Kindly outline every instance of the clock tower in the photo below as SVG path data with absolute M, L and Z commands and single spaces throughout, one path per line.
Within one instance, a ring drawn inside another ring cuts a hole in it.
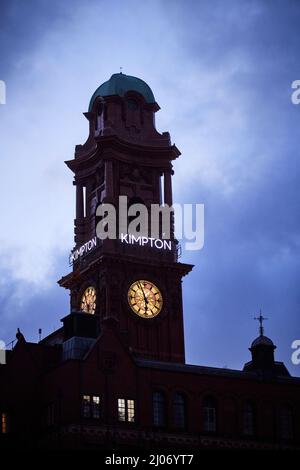
M 76 217 L 74 223 L 74 234 L 75 246 L 71 254 L 72 272 L 60 279 L 59 284 L 70 291 L 71 313 L 63 320 L 68 340 L 75 336 L 98 336 L 105 327 L 113 329 L 127 349 L 136 356 L 150 359 L 185 363 L 182 297 L 182 278 L 191 270 L 193 266 L 178 262 L 178 243 L 174 236 L 172 216 L 170 220 L 170 236 L 167 242 L 149 237 L 133 237 L 128 233 L 119 234 L 114 238 L 99 239 L 95 230 L 99 219 L 97 208 L 109 203 L 115 208 L 118 216 L 120 196 L 125 196 L 129 207 L 136 203 L 144 204 L 150 214 L 152 204 L 172 206 L 172 161 L 181 155 L 176 146 L 171 144 L 169 132 L 158 133 L 155 126 L 155 113 L 160 109 L 149 86 L 138 78 L 119 73 L 114 75 L 97 89 L 91 99 L 88 112 L 84 113 L 89 123 L 89 135 L 85 144 L 76 146 L 74 159 L 66 162 L 73 173 L 76 190 Z
M 274 360 L 274 343 L 264 335 L 262 314 L 257 318 L 260 322 L 260 334 L 251 345 L 252 360 L 242 370 L 185 364 L 182 294 L 182 279 L 193 267 L 178 261 L 178 243 L 174 235 L 173 220 L 160 217 L 156 232 L 148 231 L 148 224 L 153 230 L 154 206 L 172 206 L 172 162 L 181 154 L 166 133 L 156 131 L 154 117 L 159 108 L 149 86 L 140 79 L 116 73 L 98 88 L 92 97 L 86 117 L 89 123 L 89 136 L 85 144 L 76 146 L 74 159 L 65 162 L 73 173 L 76 192 L 75 243 L 70 258 L 72 268 L 68 274 L 59 280 L 59 284 L 70 292 L 70 313 L 62 319 L 64 325 L 36 343 L 27 341 L 18 328 L 16 344 L 7 352 L 5 364 L 0 364 L 0 449 L 98 450 L 108 464 L 111 456 L 154 456 L 156 463 L 164 463 L 166 455 L 189 457 L 207 449 L 258 449 L 300 449 L 300 431 L 299 378 L 291 377 L 284 364 Z M 111 209 L 115 213 L 116 230 L 105 230 L 110 217 L 106 215 Z M 130 210 L 123 213 L 122 206 L 124 199 Z

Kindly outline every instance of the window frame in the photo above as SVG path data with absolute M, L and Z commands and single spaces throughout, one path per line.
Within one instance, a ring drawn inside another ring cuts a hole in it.
M 187 427 L 187 401 L 186 394 L 180 391 L 176 391 L 173 396 L 172 404 L 172 408 L 173 426 L 178 430 L 184 431 Z M 179 416 L 181 413 L 181 415 L 178 420 L 178 412 L 179 410 Z M 178 400 L 176 403 L 176 399 Z
M 102 400 L 100 395 L 88 394 L 87 392 L 86 394 L 82 394 L 81 401 L 81 415 L 83 419 L 86 419 L 97 420 L 101 419 L 101 404 Z
M 249 438 L 250 439 L 255 437 L 256 433 L 256 408 L 255 403 L 251 400 L 247 400 L 243 402 L 242 415 L 242 434 L 245 438 Z M 251 419 L 248 418 L 251 416 Z M 251 413 L 250 411 L 251 408 Z
M 203 398 L 202 405 L 202 409 L 203 429 L 204 433 L 212 434 L 216 434 L 218 429 L 218 422 L 217 399 L 212 395 L 207 395 Z M 210 416 L 214 416 L 212 420 Z
M 153 390 L 152 395 L 152 423 L 155 428 L 165 428 L 167 425 L 168 418 L 167 413 L 167 401 L 165 392 L 161 390 Z M 157 399 L 155 401 L 155 396 L 161 398 L 161 400 Z M 162 419 L 159 418 L 162 417 Z M 156 419 L 157 416 L 157 421 Z
M 132 398 L 126 398 L 128 397 L 124 398 L 117 398 L 117 421 L 120 423 L 135 424 L 136 422 L 136 400 Z M 121 409 L 123 411 L 122 415 L 121 415 L 120 414 Z M 123 406 L 120 406 L 120 405 L 122 401 Z M 124 417 L 120 420 L 120 416 Z
M 279 413 L 279 436 L 280 440 L 285 441 L 292 441 L 294 438 L 294 418 L 293 407 L 288 404 L 284 404 L 280 406 Z M 283 411 L 288 411 L 289 416 L 285 415 L 283 415 Z M 287 417 L 284 423 L 283 418 Z M 285 434 L 286 429 L 289 430 Z

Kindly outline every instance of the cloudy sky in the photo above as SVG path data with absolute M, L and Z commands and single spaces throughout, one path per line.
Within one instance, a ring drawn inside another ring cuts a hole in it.
M 201 251 L 183 253 L 182 261 L 194 264 L 194 269 L 184 282 L 185 331 L 188 362 L 239 369 L 249 358 L 248 347 L 257 334 L 257 325 L 253 318 L 261 308 L 266 317 L 266 333 L 278 346 L 276 359 L 283 360 L 294 375 L 300 375 L 300 366 L 291 365 L 291 342 L 300 338 L 300 296 L 299 139 L 300 107 L 291 103 L 291 82 L 300 78 L 299 63 L 300 37 L 300 3 L 295 0 L 226 0 L 153 0 L 149 1 L 53 0 L 0 0 L 0 79 L 7 83 L 7 103 L 0 106 L 0 202 L 1 220 L 0 243 L 0 338 L 9 343 L 19 326 L 28 340 L 37 340 L 39 326 L 45 335 L 61 325 L 59 321 L 69 311 L 69 294 L 57 286 L 55 281 L 68 271 L 68 253 L 72 246 L 75 197 L 71 173 L 63 162 L 73 157 L 74 146 L 85 141 L 89 129 L 84 115 L 93 91 L 122 67 L 124 73 L 142 78 L 150 85 L 161 108 L 156 118 L 159 131 L 168 131 L 183 155 L 175 164 L 174 200 L 181 203 L 205 203 L 205 245 Z

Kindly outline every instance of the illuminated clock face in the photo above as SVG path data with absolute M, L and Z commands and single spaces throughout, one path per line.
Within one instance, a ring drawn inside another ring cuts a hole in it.
M 146 318 L 152 318 L 158 315 L 162 309 L 163 301 L 162 295 L 160 291 L 152 282 L 145 280 L 138 280 L 133 283 L 130 287 L 128 291 L 128 301 L 131 308 L 134 313 L 141 317 Z
M 80 309 L 84 312 L 88 313 L 93 314 L 95 313 L 96 305 L 96 291 L 94 287 L 90 286 L 85 291 L 81 299 L 81 304 Z

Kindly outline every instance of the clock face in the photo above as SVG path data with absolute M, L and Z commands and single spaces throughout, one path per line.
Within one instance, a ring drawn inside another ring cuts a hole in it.
M 163 301 L 162 295 L 160 291 L 152 282 L 145 280 L 138 280 L 133 283 L 130 287 L 128 291 L 128 301 L 131 308 L 134 313 L 141 317 L 146 318 L 152 318 L 158 315 L 162 309 Z
M 91 286 L 87 288 L 82 296 L 80 309 L 84 312 L 88 313 L 93 314 L 95 313 L 96 305 L 96 291 L 94 287 Z

